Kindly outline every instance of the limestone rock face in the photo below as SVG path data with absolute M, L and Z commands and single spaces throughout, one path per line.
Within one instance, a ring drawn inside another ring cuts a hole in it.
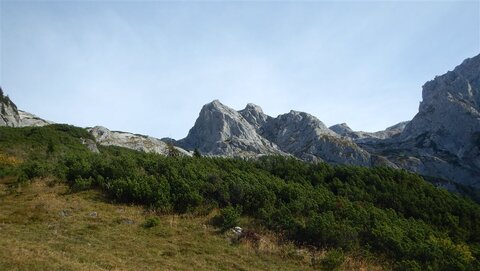
M 236 111 L 215 100 L 203 107 L 197 120 L 186 138 L 179 141 L 180 146 L 190 149 L 198 148 L 202 152 L 210 155 L 233 156 L 240 156 L 244 157 L 273 154 L 293 155 L 301 159 L 312 161 L 323 161 L 340 164 L 370 165 L 370 155 L 350 140 L 342 138 L 329 129 L 317 118 L 307 113 L 295 111 L 273 118 L 265 114 L 259 106 L 249 103 L 244 110 Z
M 480 54 L 472 58 L 467 59 L 453 70 L 430 81 L 424 85 L 422 94 L 423 98 L 416 116 L 408 123 L 403 131 L 396 137 L 380 142 L 368 142 L 360 144 L 371 152 L 382 153 L 386 154 L 391 161 L 403 168 L 425 175 L 447 179 L 455 182 L 480 188 Z
M 260 133 L 266 138 L 278 145 L 284 151 L 305 160 L 316 161 L 323 161 L 338 164 L 348 164 L 369 166 L 371 162 L 369 153 L 363 150 L 350 140 L 342 138 L 328 128 L 319 120 L 315 117 L 309 114 L 292 110 L 289 113 L 281 115 L 276 118 L 269 121 L 260 129 Z
M 157 153 L 165 155 L 169 155 L 171 150 L 167 144 L 159 139 L 147 136 L 128 133 L 124 132 L 112 131 L 104 127 L 100 126 L 96 126 L 92 128 L 87 129 L 93 136 L 98 144 L 106 146 L 118 146 L 127 148 L 139 151 Z M 178 147 L 174 147 L 180 154 L 185 155 L 191 156 L 190 153 Z
M 272 117 L 269 116 L 263 113 L 263 111 L 261 107 L 252 103 L 248 103 L 245 109 L 239 111 L 239 112 L 245 119 L 248 122 L 257 130 L 264 126 L 266 123 L 272 120 Z
M 469 154 L 479 143 L 477 140 L 480 135 L 480 55 L 473 58 L 468 59 L 451 71 L 428 82 L 424 85 L 422 94 L 423 100 L 420 105 L 419 112 L 407 126 L 402 134 L 402 140 L 406 140 L 417 137 L 426 133 L 437 148 L 447 151 L 461 158 Z
M 337 124 L 330 127 L 328 128 L 339 135 L 353 139 L 355 139 L 359 137 L 357 133 L 359 133 L 354 131 L 345 123 L 340 123 L 342 124 Z
M 405 121 L 406 122 L 401 122 L 397 124 L 387 128 L 384 130 L 371 133 L 369 132 L 358 131 L 354 131 L 345 123 L 335 125 L 330 127 L 330 129 L 339 135 L 349 138 L 357 142 L 363 142 L 370 141 L 378 139 L 386 139 L 401 134 L 401 133 L 409 122 Z
M 3 91 L 0 87 L 0 126 L 20 127 L 35 126 L 42 126 L 50 124 L 53 124 L 53 122 L 47 121 L 40 118 L 30 113 L 20 110 L 18 110 L 16 105 L 12 102 L 8 96 L 4 95 Z
M 11 101 L 9 97 L 4 95 L 3 91 L 0 87 L 0 126 L 5 126 L 16 127 L 20 126 L 20 118 L 18 110 L 15 104 Z
M 179 141 L 180 146 L 190 149 L 199 149 L 201 153 L 209 155 L 252 157 L 265 154 L 280 154 L 282 153 L 276 145 L 270 142 L 258 134 L 254 126 L 247 121 L 240 113 L 224 105 L 217 100 L 204 105 L 193 127 L 189 132 L 186 138 Z M 252 120 L 261 121 L 261 117 L 251 110 Z
M 37 126 L 37 127 L 46 125 L 53 124 L 53 122 L 45 120 L 33 114 L 20 110 L 18 110 L 19 115 L 20 119 L 20 123 L 19 126 L 22 127 Z

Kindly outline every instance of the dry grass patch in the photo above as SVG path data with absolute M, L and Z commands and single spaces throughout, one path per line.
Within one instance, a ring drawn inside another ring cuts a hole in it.
M 211 216 L 173 215 L 159 216 L 159 224 L 149 228 L 141 226 L 147 219 L 156 215 L 139 206 L 109 203 L 99 192 L 93 191 L 70 193 L 67 186 L 44 178 L 16 188 L 1 187 L 0 200 L 0 230 L 2 234 L 0 245 L 4 249 L 0 250 L 0 270 L 313 270 L 310 252 L 305 249 L 299 249 L 290 243 L 281 245 L 273 234 L 263 234 L 259 245 L 248 242 L 231 243 L 228 234 L 219 234 L 217 230 L 207 225 Z M 344 270 L 381 270 L 370 263 L 348 258 L 343 267 Z

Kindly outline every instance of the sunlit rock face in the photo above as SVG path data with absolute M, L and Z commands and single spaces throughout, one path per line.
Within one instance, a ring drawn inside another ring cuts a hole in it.
M 401 167 L 425 175 L 448 179 L 462 184 L 480 187 L 480 55 L 465 60 L 465 61 L 453 70 L 430 81 L 424 85 L 422 94 L 423 98 L 417 114 L 406 126 L 402 133 L 392 139 L 381 142 L 366 144 L 362 146 L 373 152 L 379 152 L 387 155 L 390 160 Z
M 0 87 L 0 126 L 5 126 L 16 127 L 20 126 L 21 121 L 20 118 L 18 110 L 15 104 L 11 101 L 9 97 L 4 95 L 3 91 Z
M 129 133 L 127 132 L 111 131 L 105 127 L 99 126 L 92 127 L 88 129 L 88 130 L 98 144 L 106 146 L 118 146 L 127 148 L 139 151 L 156 153 L 164 155 L 170 155 L 171 150 L 167 143 L 159 139 L 147 136 Z M 190 156 L 192 155 L 190 153 L 178 147 L 174 147 L 180 154 Z
M 283 152 L 274 144 L 258 134 L 255 127 L 244 118 L 240 113 L 229 107 L 224 105 L 217 100 L 203 106 L 193 128 L 189 132 L 186 138 L 179 141 L 178 144 L 190 149 L 198 149 L 201 153 L 209 155 L 232 156 L 248 157 L 269 154 L 283 154 Z

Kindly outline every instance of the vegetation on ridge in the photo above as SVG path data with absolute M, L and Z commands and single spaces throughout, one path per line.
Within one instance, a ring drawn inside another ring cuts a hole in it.
M 300 245 L 307 245 L 331 250 L 331 263 L 336 264 L 344 253 L 353 253 L 367 257 L 374 255 L 384 257 L 393 262 L 393 268 L 400 270 L 480 270 L 480 206 L 471 201 L 437 188 L 426 182 L 418 175 L 388 168 L 366 168 L 350 166 L 332 166 L 325 164 L 311 164 L 284 157 L 265 157 L 255 160 L 176 156 L 170 157 L 133 151 L 117 147 L 100 147 L 101 154 L 90 153 L 78 139 L 91 137 L 84 129 L 63 125 L 51 125 L 46 127 L 0 128 L 0 148 L 5 156 L 15 160 L 1 159 L 0 176 L 14 176 L 20 181 L 26 181 L 36 177 L 53 176 L 68 183 L 72 190 L 78 191 L 96 188 L 101 190 L 110 198 L 118 202 L 141 204 L 163 213 L 181 213 L 204 214 L 218 208 L 225 208 L 232 221 L 237 221 L 235 212 L 252 219 L 258 225 Z

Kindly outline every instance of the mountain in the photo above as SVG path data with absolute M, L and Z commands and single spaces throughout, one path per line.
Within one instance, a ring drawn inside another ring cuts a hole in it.
M 332 126 L 328 128 L 341 136 L 349 138 L 357 142 L 363 142 L 371 140 L 380 139 L 385 139 L 390 138 L 401 133 L 409 122 L 405 121 L 389 127 L 384 130 L 371 133 L 369 132 L 358 131 L 354 131 L 345 123 L 343 123 Z
M 374 153 L 380 153 L 387 156 L 389 160 L 401 167 L 425 175 L 443 178 L 471 186 L 480 187 L 480 54 L 472 58 L 467 59 L 453 70 L 426 83 L 423 87 L 422 98 L 418 113 L 406 126 L 402 133 L 398 136 L 389 140 L 364 144 L 363 147 Z
M 16 127 L 20 126 L 20 118 L 18 110 L 15 104 L 11 101 L 9 97 L 4 95 L 3 91 L 0 87 L 0 126 L 7 126 Z
M 262 121 L 262 117 L 256 118 L 252 115 L 252 123 L 248 122 L 240 113 L 224 105 L 217 100 L 215 100 L 203 106 L 193 128 L 189 132 L 186 138 L 178 141 L 179 146 L 189 149 L 198 149 L 201 153 L 209 155 L 231 156 L 252 157 L 268 154 L 284 154 L 275 144 L 269 141 L 257 133 L 255 125 L 257 120 L 259 125 Z
M 20 110 L 18 110 L 18 114 L 20 118 L 20 127 L 25 127 L 34 126 L 38 127 L 39 126 L 43 126 L 51 124 L 53 124 L 53 122 L 45 120 L 33 114 Z
M 191 153 L 180 148 L 179 147 L 171 146 L 167 143 L 159 139 L 148 136 L 136 134 L 126 133 L 128 132 L 111 131 L 105 127 L 99 126 L 95 126 L 95 127 L 87 129 L 94 138 L 97 143 L 101 145 L 108 146 L 118 146 L 139 151 L 148 152 L 152 152 L 161 154 L 166 155 L 171 155 L 172 151 L 182 155 L 191 156 Z M 172 150 L 173 147 L 176 150 Z
M 17 109 L 17 106 L 13 103 L 9 97 L 4 95 L 3 91 L 0 87 L 0 126 L 20 127 L 33 126 L 42 126 L 54 123 L 53 122 L 47 121 L 40 118 L 30 113 Z
M 175 145 L 175 150 L 185 155 L 190 155 L 195 148 L 203 154 L 211 156 L 244 157 L 257 157 L 265 155 L 277 155 L 294 156 L 303 160 L 317 162 L 323 161 L 334 164 L 349 164 L 363 166 L 384 166 L 406 169 L 428 177 L 433 177 L 432 181 L 450 180 L 457 184 L 480 188 L 480 54 L 472 58 L 467 59 L 453 70 L 435 78 L 423 86 L 422 100 L 418 113 L 412 120 L 394 125 L 382 131 L 371 133 L 353 130 L 345 123 L 334 125 L 329 128 L 316 117 L 304 112 L 294 111 L 274 117 L 265 114 L 260 106 L 250 103 L 244 109 L 237 111 L 215 100 L 203 106 L 195 123 L 185 138 L 177 141 L 173 139 L 160 139 L 123 132 L 115 132 L 98 126 L 88 129 L 99 144 L 120 146 L 142 151 L 168 154 L 172 149 L 171 145 Z M 17 109 L 16 105 L 0 90 L 0 126 L 39 126 L 51 123 L 26 112 Z M 455 185 L 451 183 L 449 189 L 455 189 Z
M 307 113 L 292 110 L 286 114 L 280 115 L 276 118 L 271 118 L 260 128 L 259 132 L 266 138 L 278 145 L 284 151 L 304 160 L 313 161 L 323 161 L 338 164 L 351 164 L 367 166 L 371 164 L 369 153 L 361 149 L 352 141 L 343 139 L 329 129 L 319 120 L 315 117 Z
M 177 142 L 179 146 L 192 150 L 197 148 L 201 152 L 208 155 L 251 157 L 270 154 L 293 155 L 301 159 L 309 161 L 322 161 L 340 164 L 351 164 L 369 166 L 371 162 L 369 153 L 361 149 L 352 141 L 343 139 L 325 126 L 320 120 L 309 114 L 292 110 L 288 113 L 274 118 L 265 114 L 260 106 L 249 103 L 243 110 L 237 111 L 223 104 L 216 99 L 203 107 L 193 127 L 185 138 Z

